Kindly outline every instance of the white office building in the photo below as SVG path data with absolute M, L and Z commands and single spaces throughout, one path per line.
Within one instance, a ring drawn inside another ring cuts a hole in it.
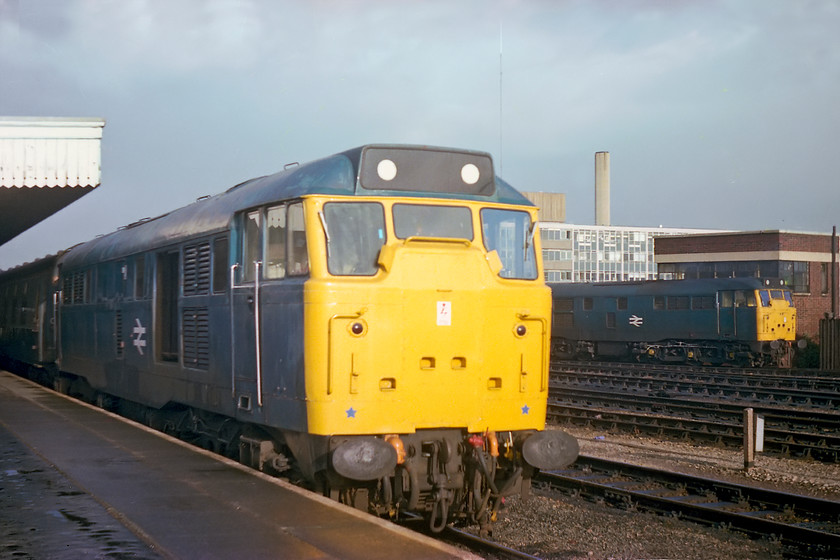
M 679 235 L 698 233 L 710 233 L 712 230 L 584 225 L 576 225 L 557 222 L 540 222 L 540 229 L 546 282 L 591 282 L 624 281 L 656 279 L 657 268 L 654 258 L 654 238 L 658 236 Z

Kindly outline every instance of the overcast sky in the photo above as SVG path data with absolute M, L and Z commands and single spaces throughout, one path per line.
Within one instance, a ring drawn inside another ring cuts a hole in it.
M 494 155 L 497 173 L 520 190 L 565 192 L 569 223 L 590 224 L 594 221 L 594 152 L 611 153 L 611 221 L 615 225 L 830 232 L 840 220 L 840 38 L 840 0 L 572 1 L 425 0 L 421 1 L 123 0 L 0 0 L 0 116 L 104 117 L 101 187 L 0 249 L 0 270 L 48 254 L 147 216 L 155 216 L 254 177 L 371 142 L 426 144 L 484 150 Z

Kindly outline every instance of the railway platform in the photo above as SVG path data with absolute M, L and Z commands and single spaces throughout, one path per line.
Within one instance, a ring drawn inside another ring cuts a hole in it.
M 51 391 L 9 373 L 0 371 L 0 543 L 0 557 L 47 558 L 218 559 L 236 558 L 355 559 L 440 559 L 471 558 L 475 556 L 301 489 L 102 410 Z

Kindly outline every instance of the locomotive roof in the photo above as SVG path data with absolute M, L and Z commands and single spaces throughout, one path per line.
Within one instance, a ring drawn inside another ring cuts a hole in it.
M 375 144 L 363 146 L 307 163 L 287 168 L 278 173 L 249 180 L 218 194 L 152 219 L 145 219 L 73 248 L 63 259 L 66 266 L 74 266 L 126 256 L 200 235 L 210 234 L 227 229 L 234 213 L 274 202 L 299 198 L 307 195 L 406 196 L 477 200 L 526 206 L 534 206 L 529 200 L 500 178 L 494 175 L 491 156 L 483 152 L 421 146 Z M 435 181 L 428 181 L 428 168 L 436 172 Z
M 723 279 L 673 280 L 658 280 L 630 282 L 578 283 L 558 283 L 550 284 L 552 291 L 553 297 L 565 297 L 598 296 L 602 297 L 617 296 L 660 295 L 704 295 L 721 290 L 736 290 L 757 289 L 765 287 L 779 288 L 779 282 L 772 282 L 768 285 L 756 278 L 727 278 Z

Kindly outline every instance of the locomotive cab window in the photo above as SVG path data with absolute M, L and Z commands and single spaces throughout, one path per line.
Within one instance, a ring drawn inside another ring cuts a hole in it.
M 791 307 L 795 307 L 792 297 L 792 293 L 788 290 L 784 290 L 783 292 L 784 298 L 787 302 L 790 308 Z
M 266 214 L 265 237 L 265 252 L 264 275 L 266 279 L 278 279 L 286 277 L 286 239 L 287 235 L 286 214 L 286 207 L 282 205 L 268 208 Z
M 412 204 L 395 204 L 393 208 L 393 218 L 396 237 L 403 239 L 414 237 L 450 238 L 473 240 L 472 216 L 470 210 L 465 207 L 436 206 Z
M 481 222 L 485 248 L 489 251 L 496 251 L 501 259 L 503 267 L 499 274 L 502 278 L 532 280 L 537 278 L 537 267 L 534 246 L 534 235 L 536 231 L 536 224 L 531 222 L 528 212 L 485 208 L 481 210 Z
M 381 248 L 385 242 L 385 225 L 384 210 L 381 204 L 374 202 L 331 202 L 324 205 L 323 226 L 327 241 L 327 260 L 328 270 L 331 275 L 346 276 L 374 276 L 378 270 L 377 259 Z
M 759 293 L 760 298 L 762 307 L 771 307 L 771 300 L 783 300 L 789 303 L 792 303 L 792 300 L 788 294 L 786 297 L 786 291 L 777 289 L 775 290 L 760 290 Z
M 309 262 L 305 228 L 303 203 L 295 203 L 288 206 L 288 269 L 287 273 L 292 276 L 297 276 L 309 274 Z
M 248 213 L 244 218 L 242 242 L 243 240 L 241 266 L 242 264 L 242 279 L 246 282 L 253 282 L 255 278 L 255 262 L 261 261 L 260 227 L 261 223 L 261 215 L 260 211 L 254 211 Z
M 268 280 L 276 280 L 292 276 L 305 275 L 309 273 L 309 260 L 306 242 L 303 205 L 299 202 L 292 204 L 281 204 L 263 209 L 249 212 L 242 217 L 241 228 L 242 245 L 240 251 L 241 259 L 239 260 L 242 270 L 240 277 L 243 282 L 253 282 L 259 268 L 261 277 Z M 219 261 L 226 262 L 226 257 L 220 256 Z M 218 270 L 220 282 L 222 270 Z M 226 251 L 226 242 L 224 248 L 218 249 Z
M 736 290 L 734 293 L 734 303 L 736 308 L 745 307 L 757 307 L 755 291 L 749 290 Z

